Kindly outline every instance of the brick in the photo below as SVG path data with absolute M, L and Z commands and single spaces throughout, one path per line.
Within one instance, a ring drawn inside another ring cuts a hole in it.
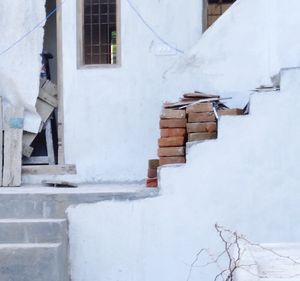
M 158 156 L 161 157 L 178 156 L 185 156 L 185 147 L 163 147 L 158 149 Z
M 161 157 L 159 161 L 160 163 L 160 165 L 175 164 L 186 163 L 186 158 L 182 156 L 180 157 Z
M 234 109 L 224 109 L 218 110 L 218 115 L 221 116 L 231 116 L 244 115 L 244 111 L 241 109 L 236 108 Z
M 160 128 L 185 128 L 187 123 L 187 119 L 161 119 L 160 122 Z
M 168 137 L 166 138 L 160 138 L 158 141 L 159 148 L 160 147 L 174 147 L 183 146 L 185 143 L 185 137 Z
M 185 119 L 186 117 L 186 111 L 184 110 L 165 109 L 163 109 L 161 113 L 161 116 L 159 116 L 163 119 Z
M 193 112 L 194 113 L 212 112 L 213 110 L 213 103 L 200 103 L 187 107 L 186 112 L 189 113 Z
M 146 186 L 150 188 L 154 188 L 158 187 L 158 180 L 157 178 L 149 179 L 149 177 L 146 181 Z
M 159 166 L 159 160 L 157 159 L 152 159 L 148 161 L 148 165 L 149 169 L 157 169 Z
M 217 126 L 216 122 L 208 122 L 206 123 L 188 123 L 187 126 L 187 132 L 190 133 L 200 133 L 204 132 L 212 133 L 217 131 Z
M 148 178 L 157 178 L 157 169 L 150 169 L 149 167 L 148 172 Z
M 189 113 L 188 117 L 188 121 L 189 123 L 206 122 L 212 122 L 216 121 L 216 118 L 214 113 L 212 112 L 208 112 L 206 113 Z
M 186 136 L 186 129 L 184 128 L 168 128 L 166 129 L 161 129 L 161 137 L 182 137 Z
M 216 139 L 217 137 L 217 133 L 190 133 L 188 136 L 188 140 L 189 142 L 196 141 L 201 141 L 205 140 Z

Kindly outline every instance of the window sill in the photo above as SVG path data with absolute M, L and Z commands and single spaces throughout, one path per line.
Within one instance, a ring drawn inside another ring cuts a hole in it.
M 81 65 L 77 66 L 77 69 L 80 70 L 97 69 L 110 69 L 121 68 L 121 64 L 92 64 L 90 65 Z

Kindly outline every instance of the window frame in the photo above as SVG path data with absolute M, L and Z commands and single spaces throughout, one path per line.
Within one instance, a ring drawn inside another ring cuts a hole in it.
M 117 68 L 121 66 L 121 0 L 116 0 L 116 15 L 117 37 L 117 63 L 115 64 L 85 64 L 84 61 L 84 45 L 83 47 L 84 42 L 83 38 L 84 34 L 84 1 L 86 0 L 77 0 L 77 56 L 77 68 L 80 69 L 106 68 Z

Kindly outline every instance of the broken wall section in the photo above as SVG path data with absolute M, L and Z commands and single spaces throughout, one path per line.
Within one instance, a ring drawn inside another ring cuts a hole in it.
M 41 59 L 40 54 L 43 48 L 43 40 L 44 32 L 43 25 L 31 33 L 23 40 L 18 43 L 6 52 L 0 55 L 0 95 L 7 101 L 14 105 L 25 107 L 25 129 L 31 130 L 35 130 L 40 118 L 35 113 L 35 105 L 39 90 L 39 80 L 41 65 Z M 0 45 L 0 54 L 5 50 L 45 18 L 45 0 L 28 0 L 24 1 L 14 0 L 9 1 L 0 1 L 0 32 L 1 36 Z

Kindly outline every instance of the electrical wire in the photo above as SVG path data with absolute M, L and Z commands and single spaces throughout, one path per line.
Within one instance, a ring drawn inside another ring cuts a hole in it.
M 179 53 L 184 54 L 184 51 L 181 50 L 174 46 L 168 42 L 154 30 L 149 23 L 148 23 L 137 9 L 130 0 L 126 0 L 129 5 L 131 8 L 140 19 L 145 26 L 152 32 L 157 39 L 167 46 L 173 50 L 174 50 Z

